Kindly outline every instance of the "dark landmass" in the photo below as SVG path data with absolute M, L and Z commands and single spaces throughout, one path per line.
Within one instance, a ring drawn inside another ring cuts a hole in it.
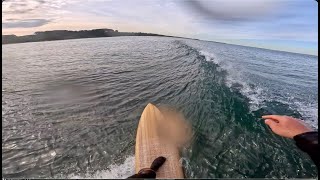
M 81 31 L 58 30 L 46 31 L 40 32 L 36 32 L 32 35 L 19 36 L 13 35 L 2 35 L 2 44 L 24 43 L 29 42 L 49 41 L 60 40 L 74 39 L 89 38 L 110 37 L 125 36 L 149 36 L 170 37 L 188 39 L 199 40 L 199 39 L 183 37 L 175 36 L 164 35 L 151 33 L 135 32 L 118 32 L 118 30 L 109 29 L 105 28 L 106 29 L 79 30 Z M 272 51 L 277 51 L 281 52 L 298 54 L 302 54 L 304 53 L 300 53 L 285 51 L 277 50 L 251 46 L 247 46 L 238 44 L 233 44 L 222 42 L 206 40 L 202 40 L 205 41 L 217 43 L 234 45 L 239 46 L 256 48 L 260 49 L 264 49 Z M 318 55 L 307 54 L 303 54 L 305 55 L 318 57 Z
M 13 35 L 2 35 L 2 44 L 21 43 L 29 42 L 48 41 L 59 40 L 72 39 L 89 38 L 106 37 L 127 36 L 155 36 L 170 37 L 174 37 L 176 36 L 171 36 L 156 34 L 151 33 L 133 32 L 118 32 L 117 30 L 109 29 L 95 29 L 91 30 L 70 31 L 66 30 L 56 30 L 50 31 L 36 32 L 32 35 L 19 36 Z M 177 37 L 180 38 L 182 37 Z

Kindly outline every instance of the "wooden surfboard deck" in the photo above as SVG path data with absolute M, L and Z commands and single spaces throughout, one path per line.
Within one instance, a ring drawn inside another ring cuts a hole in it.
M 160 168 L 157 173 L 157 178 L 184 178 L 182 167 L 180 161 L 179 163 L 180 157 L 178 147 L 164 143 L 160 139 L 157 131 L 160 130 L 156 127 L 161 123 L 166 123 L 163 115 L 157 107 L 150 103 L 145 107 L 145 108 L 141 116 L 138 127 L 136 136 L 135 155 L 135 169 L 136 173 L 143 168 L 149 168 L 154 159 L 160 156 L 167 158 L 165 162 Z

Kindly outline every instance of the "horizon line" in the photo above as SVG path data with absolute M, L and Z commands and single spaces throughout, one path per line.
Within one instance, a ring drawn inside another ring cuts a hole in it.
M 234 43 L 225 42 L 213 40 L 207 40 L 203 39 L 195 38 L 180 36 L 170 35 L 154 33 L 146 32 L 133 32 L 123 31 L 123 32 L 134 33 L 140 33 L 153 34 L 165 36 L 170 37 L 180 38 L 187 39 L 198 40 L 210 42 L 226 44 L 231 45 L 241 46 L 246 47 L 262 49 L 274 51 L 284 52 L 289 53 L 297 54 L 308 55 L 318 57 L 318 54 L 310 54 L 298 52 L 288 51 L 276 49 L 271 49 L 263 47 L 253 46 L 240 44 Z M 40 32 L 57 31 L 77 31 L 94 30 L 103 29 L 107 29 L 115 31 L 122 32 L 116 29 L 116 30 L 108 28 L 94 28 L 96 29 L 91 29 L 73 30 L 58 29 L 54 30 L 38 31 L 36 31 L 32 34 L 24 35 L 19 36 L 14 34 L 2 34 L 2 36 L 9 35 L 13 35 L 18 37 L 25 36 L 35 35 L 36 32 Z M 105 38 L 103 37 L 92 37 L 95 38 Z M 75 38 L 78 39 L 86 39 L 84 38 Z M 72 40 L 70 39 L 61 39 L 64 40 Z M 17 43 L 10 43 L 13 44 L 19 44 Z M 43 41 L 38 41 L 41 42 L 45 42 Z M 23 43 L 27 43 L 29 42 L 25 42 Z M 4 45 L 6 44 L 1 44 Z M 236 38 L 235 40 L 237 40 Z

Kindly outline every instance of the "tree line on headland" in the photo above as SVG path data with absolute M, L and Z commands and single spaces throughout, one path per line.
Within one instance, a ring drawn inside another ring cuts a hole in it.
M 118 32 L 117 30 L 109 29 L 94 29 L 92 30 L 82 30 L 78 31 L 60 30 L 44 31 L 40 32 L 36 32 L 32 35 L 19 36 L 13 35 L 2 35 L 2 44 L 20 43 L 29 42 L 47 41 L 60 40 L 70 39 L 89 38 L 106 37 L 127 36 L 155 36 L 174 37 L 172 36 L 163 35 L 151 33 L 133 32 Z

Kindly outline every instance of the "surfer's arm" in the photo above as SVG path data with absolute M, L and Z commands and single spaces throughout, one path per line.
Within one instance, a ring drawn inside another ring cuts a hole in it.
M 318 132 L 315 131 L 311 128 L 304 124 L 302 120 L 296 119 L 288 116 L 272 115 L 268 115 L 266 116 L 262 116 L 263 119 L 266 119 L 265 122 L 271 129 L 273 132 L 281 136 L 294 139 L 298 148 L 307 153 L 311 158 L 317 166 L 319 170 L 319 155 Z
M 296 144 L 300 149 L 308 154 L 317 166 L 319 170 L 320 161 L 319 156 L 319 151 L 318 136 L 318 132 L 314 131 L 312 131 L 310 132 L 303 133 L 295 136 L 292 138 L 295 140 Z

